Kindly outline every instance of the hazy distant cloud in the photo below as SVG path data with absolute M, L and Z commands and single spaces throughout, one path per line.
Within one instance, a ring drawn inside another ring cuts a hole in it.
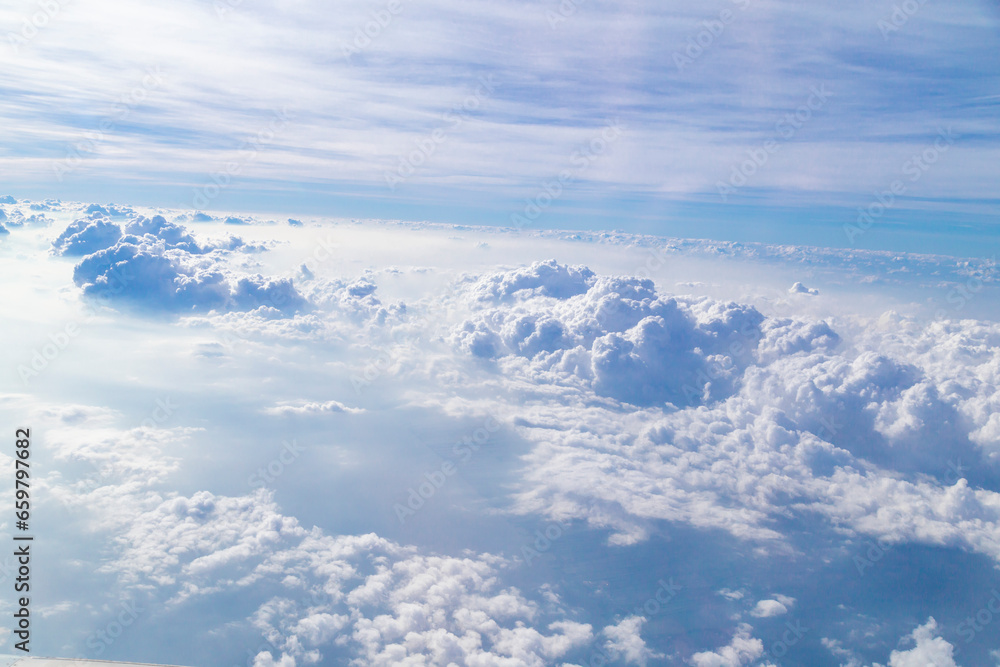
M 351 408 L 338 401 L 332 400 L 321 403 L 311 402 L 281 404 L 265 409 L 266 413 L 278 416 L 332 414 L 336 413 L 359 414 L 366 411 L 361 408 Z

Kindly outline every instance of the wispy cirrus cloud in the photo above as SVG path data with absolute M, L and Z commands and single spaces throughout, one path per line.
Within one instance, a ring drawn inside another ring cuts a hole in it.
M 926 4 L 888 35 L 878 27 L 894 7 L 857 2 L 803 6 L 779 0 L 718 0 L 707 5 L 583 3 L 554 25 L 547 17 L 558 4 L 437 2 L 388 4 L 349 2 L 336 8 L 306 0 L 279 6 L 249 1 L 225 4 L 148 1 L 127 6 L 94 0 L 84 6 L 70 3 L 19 48 L 0 48 L 1 119 L 20 130 L 8 136 L 0 162 L 22 188 L 52 185 L 52 167 L 88 132 L 93 132 L 151 66 L 162 72 L 163 84 L 114 128 L 93 158 L 68 179 L 66 190 L 111 180 L 120 198 L 138 190 L 182 200 L 264 127 L 276 110 L 288 108 L 295 119 L 235 180 L 235 193 L 250 189 L 395 202 L 400 206 L 441 204 L 445 195 L 474 208 L 486 193 L 492 207 L 533 193 L 541 180 L 567 168 L 574 151 L 616 118 L 630 128 L 611 151 L 574 185 L 564 204 L 636 198 L 650 206 L 667 201 L 718 203 L 717 184 L 729 178 L 732 165 L 775 133 L 775 125 L 803 104 L 814 86 L 827 86 L 832 100 L 756 173 L 742 200 L 771 205 L 806 201 L 848 205 L 893 181 L 901 164 L 947 126 L 963 137 L 901 208 L 946 205 L 980 213 L 993 202 L 993 172 L 998 156 L 996 34 L 997 10 L 987 2 L 958 6 Z M 437 146 L 435 155 L 394 193 L 385 189 L 384 177 L 474 91 L 483 75 L 495 80 L 498 88 Z M 13 27 L 38 9 L 25 1 L 4 9 L 3 18 Z M 674 60 L 696 44 L 698 57 L 681 69 Z M 366 47 L 344 57 L 359 33 L 367 37 Z

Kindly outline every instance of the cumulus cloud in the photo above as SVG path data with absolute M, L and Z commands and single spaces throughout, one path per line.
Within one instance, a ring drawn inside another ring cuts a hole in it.
M 296 667 L 297 662 L 294 657 L 283 653 L 277 660 L 270 652 L 263 651 L 254 657 L 253 667 Z
M 763 618 L 786 614 L 788 610 L 783 604 L 775 600 L 760 600 L 751 612 L 751 615 L 759 618 Z
M 815 544 L 914 543 L 976 552 L 1000 562 L 1000 499 L 991 470 L 1000 428 L 1000 329 L 988 322 L 907 323 L 899 316 L 860 318 L 773 315 L 741 301 L 669 295 L 649 279 L 601 274 L 586 267 L 549 261 L 518 269 L 488 269 L 472 279 L 459 270 L 434 274 L 438 287 L 405 304 L 386 297 L 382 280 L 408 283 L 405 269 L 332 276 L 329 267 L 314 267 L 301 283 L 252 275 L 257 260 L 157 216 L 110 220 L 105 208 L 74 222 L 53 242 L 53 251 L 76 259 L 82 290 L 163 312 L 193 314 L 176 319 L 194 340 L 182 362 L 255 376 L 256 364 L 291 361 L 297 374 L 265 401 L 233 401 L 228 433 L 242 457 L 255 446 L 257 429 L 294 427 L 330 440 L 343 424 L 346 438 L 379 442 L 383 403 L 403 402 L 418 430 L 489 414 L 504 426 L 436 499 L 439 506 L 465 482 L 483 497 L 456 510 L 463 520 L 488 503 L 490 515 L 522 524 L 557 519 L 594 548 L 629 557 L 631 544 L 677 532 L 722 540 L 765 558 L 805 559 Z M 560 585 L 538 586 L 545 566 L 526 574 L 513 541 L 442 551 L 425 542 L 411 547 L 405 530 L 344 535 L 304 523 L 281 507 L 295 490 L 242 492 L 240 474 L 221 490 L 198 483 L 209 475 L 184 467 L 191 428 L 116 428 L 117 411 L 70 404 L 35 414 L 45 426 L 52 469 L 41 497 L 54 499 L 102 549 L 100 576 L 118 583 L 114 594 L 150 595 L 179 615 L 222 599 L 240 601 L 231 626 L 264 634 L 271 648 L 256 655 L 258 664 L 571 664 L 596 648 L 623 663 L 650 664 L 677 649 L 655 632 L 676 619 L 588 615 Z M 693 665 L 757 665 L 775 637 L 763 633 L 795 610 L 791 580 L 758 581 L 747 577 L 705 582 L 705 616 L 728 630 L 679 654 Z M 343 399 L 332 376 L 347 384 L 348 363 L 368 364 L 378 352 L 378 369 L 397 375 L 394 392 Z M 889 657 L 891 667 L 946 657 L 947 643 L 925 624 Z M 392 453 L 379 462 L 376 488 L 414 458 Z M 853 635 L 827 647 L 854 661 Z M 898 625 L 878 627 L 881 641 L 904 633 Z M 739 618 L 764 619 L 758 628 L 729 626 Z M 226 390 L 220 378 L 198 397 Z M 819 299 L 790 299 L 804 308 L 818 307 Z M 306 307 L 279 309 L 299 297 Z M 598 596 L 607 586 L 594 576 Z M 80 215 L 68 207 L 58 218 Z M 438 521 L 427 509 L 420 520 Z
M 104 216 L 114 218 L 135 216 L 135 212 L 131 207 L 125 206 L 119 206 L 111 204 L 103 205 L 94 203 L 88 205 L 83 209 L 83 213 L 93 218 Z
M 934 618 L 929 618 L 927 623 L 916 628 L 906 639 L 914 643 L 914 647 L 907 650 L 894 650 L 890 656 L 888 667 L 924 667 L 931 665 L 938 667 L 959 667 L 954 658 L 954 647 L 948 642 L 936 634 L 938 627 Z
M 15 209 L 8 214 L 3 218 L 3 222 L 9 227 L 19 227 L 24 226 L 25 218 L 21 211 Z
M 84 256 L 112 246 L 122 237 L 122 231 L 118 225 L 103 219 L 92 220 L 88 219 L 80 219 L 70 224 L 53 242 L 53 251 L 64 256 Z
M 401 300 L 386 305 L 377 294 L 377 285 L 368 275 L 354 280 L 344 280 L 338 279 L 318 281 L 307 286 L 303 291 L 311 302 L 320 308 L 332 311 L 347 318 L 356 323 L 382 325 L 391 320 L 397 320 L 406 313 L 406 306 Z
M 48 217 L 41 213 L 32 214 L 27 216 L 18 211 L 16 216 L 11 217 L 10 222 L 19 226 L 28 226 L 43 227 L 51 225 L 53 223 L 53 219 Z
M 467 292 L 471 316 L 452 331 L 451 341 L 472 359 L 490 362 L 481 368 L 516 417 L 520 434 L 537 445 L 527 454 L 515 506 L 519 512 L 586 519 L 593 527 L 612 527 L 611 543 L 627 544 L 646 539 L 656 519 L 721 528 L 743 538 L 782 542 L 774 522 L 801 510 L 826 519 L 828 529 L 900 541 L 967 548 L 1000 559 L 1000 495 L 953 477 L 948 461 L 984 461 L 992 455 L 991 440 L 1000 376 L 996 325 L 936 323 L 927 329 L 885 336 L 870 329 L 849 348 L 830 322 L 796 318 L 767 318 L 749 305 L 659 295 L 649 280 L 592 275 L 582 267 L 573 268 L 577 288 L 553 297 L 546 291 L 547 280 L 562 286 L 571 268 L 547 263 L 481 277 Z M 774 613 L 787 604 L 776 598 L 758 611 Z
M 658 297 L 652 281 L 633 278 L 598 278 L 586 267 L 567 267 L 550 261 L 522 269 L 483 277 L 469 291 L 476 302 L 505 302 L 516 294 L 523 302 L 489 309 L 466 321 L 452 336 L 458 346 L 471 355 L 489 360 L 512 356 L 526 358 L 535 374 L 570 371 L 592 384 L 596 393 L 639 405 L 687 405 L 721 399 L 734 391 L 734 381 L 751 358 L 750 340 L 756 340 L 763 317 L 752 307 L 706 301 Z M 554 297 L 555 303 L 539 297 Z
M 604 628 L 603 634 L 609 638 L 604 645 L 605 649 L 613 659 L 619 660 L 626 664 L 646 665 L 649 659 L 660 658 L 664 655 L 649 649 L 640 634 L 643 625 L 646 621 L 645 617 L 632 616 L 623 620 L 618 624 Z
M 134 243 L 124 241 L 113 246 L 86 256 L 74 269 L 74 282 L 83 289 L 84 295 L 104 297 L 155 310 L 177 311 L 188 310 L 207 310 L 226 307 L 232 291 L 222 271 L 191 262 L 186 252 L 168 250 L 163 242 L 150 243 L 145 241 Z
M 485 275 L 472 286 L 471 291 L 475 299 L 486 302 L 500 302 L 509 301 L 515 298 L 528 298 L 534 296 L 547 296 L 559 299 L 563 299 L 586 292 L 593 280 L 595 274 L 587 267 L 559 265 L 555 260 L 537 262 L 526 268 L 500 273 Z
M 490 555 L 456 558 L 423 555 L 374 535 L 334 537 L 302 529 L 294 519 L 281 516 L 270 497 L 262 494 L 228 499 L 205 493 L 171 499 L 136 519 L 121 541 L 125 551 L 115 565 L 124 581 L 151 580 L 162 586 L 179 586 L 178 601 L 260 583 L 262 579 L 285 582 L 286 594 L 263 603 L 254 615 L 254 623 L 277 650 L 272 657 L 258 656 L 259 660 L 312 662 L 321 652 L 347 646 L 358 664 L 387 665 L 422 659 L 437 664 L 506 660 L 527 665 L 543 666 L 592 640 L 591 626 L 567 620 L 552 620 L 538 627 L 540 608 L 513 588 L 501 588 L 498 578 L 504 561 Z
M 243 247 L 243 241 L 232 237 L 220 245 L 199 243 L 186 229 L 159 216 L 148 217 L 140 216 L 130 220 L 123 228 L 107 219 L 82 219 L 71 223 L 53 243 L 53 249 L 57 254 L 84 257 L 74 268 L 74 282 L 83 289 L 84 295 L 100 297 L 150 310 L 172 312 L 220 310 L 252 310 L 263 306 L 282 312 L 292 312 L 307 307 L 307 302 L 298 292 L 290 279 L 273 279 L 258 275 L 237 275 L 225 268 L 220 261 L 227 251 Z
M 791 294 L 804 294 L 814 296 L 819 294 L 819 290 L 812 288 L 808 288 L 801 283 L 801 282 L 796 281 L 788 291 Z
M 51 492 L 69 508 L 87 508 L 101 519 L 88 525 L 91 531 L 111 535 L 115 555 L 100 570 L 115 577 L 124 591 L 159 591 L 171 606 L 193 604 L 215 594 L 279 589 L 281 594 L 262 601 L 250 618 L 273 649 L 256 654 L 255 665 L 312 664 L 330 653 L 342 657 L 344 663 L 388 666 L 407 662 L 437 664 L 516 664 L 543 667 L 588 644 L 595 638 L 591 626 L 544 610 L 542 605 L 502 581 L 512 562 L 487 553 L 451 557 L 428 554 L 372 534 L 332 536 L 316 528 L 306 529 L 294 518 L 282 514 L 270 491 L 261 489 L 249 495 L 227 496 L 201 490 L 189 495 L 155 492 L 178 462 L 165 454 L 163 444 L 191 433 L 182 429 L 118 430 L 113 427 L 115 415 L 81 406 L 63 410 L 65 426 L 51 432 L 57 459 L 85 461 L 104 471 L 94 483 L 56 480 Z M 649 655 L 629 622 L 605 632 L 616 651 L 629 656 Z
M 762 656 L 763 652 L 763 642 L 759 639 L 752 637 L 752 628 L 747 624 L 741 624 L 737 629 L 730 644 L 715 650 L 696 653 L 692 656 L 689 662 L 696 667 L 741 667 Z
M 129 221 L 124 228 L 126 234 L 141 238 L 147 236 L 162 241 L 167 248 L 183 250 L 193 254 L 199 254 L 207 251 L 184 228 L 168 221 L 162 216 L 157 215 L 152 217 L 139 216 Z

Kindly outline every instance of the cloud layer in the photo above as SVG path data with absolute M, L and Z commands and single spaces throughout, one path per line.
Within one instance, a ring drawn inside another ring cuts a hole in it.
M 64 641 L 46 652 L 124 658 L 194 663 L 193 654 L 261 665 L 359 664 L 657 665 L 838 665 L 981 664 L 992 648 L 988 631 L 963 642 L 1000 560 L 1000 430 L 1000 333 L 994 320 L 936 316 L 938 303 L 917 298 L 982 283 L 970 296 L 987 313 L 996 270 L 952 259 L 665 241 L 654 252 L 649 238 L 538 233 L 528 238 L 467 228 L 336 222 L 292 226 L 248 218 L 235 239 L 225 216 L 205 221 L 192 212 L 22 201 L 4 204 L 8 219 L 23 219 L 2 242 L 13 287 L 0 295 L 16 324 L 3 333 L 15 363 L 38 364 L 38 371 L 0 399 L 1 412 L 38 430 L 40 514 L 57 526 L 64 550 L 43 556 L 60 598 L 38 612 L 62 624 Z M 112 645 L 97 639 L 124 600 L 147 611 Z M 818 292 L 788 291 L 796 281 Z

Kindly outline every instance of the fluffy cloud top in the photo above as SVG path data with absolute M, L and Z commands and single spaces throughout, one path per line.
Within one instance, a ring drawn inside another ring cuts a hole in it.
M 115 414 L 78 406 L 59 410 L 61 425 L 50 433 L 58 459 L 86 462 L 101 473 L 83 482 L 55 483 L 50 492 L 68 507 L 92 509 L 101 520 L 90 524 L 90 530 L 114 535 L 115 557 L 100 570 L 115 577 L 124 591 L 134 595 L 155 590 L 173 606 L 196 605 L 213 595 L 281 588 L 281 594 L 262 601 L 251 619 L 273 648 L 256 656 L 256 664 L 311 664 L 332 652 L 345 664 L 368 665 L 425 664 L 504 664 L 543 667 L 590 643 L 594 637 L 591 626 L 551 612 L 501 580 L 512 563 L 495 555 L 470 553 L 460 558 L 426 554 L 372 534 L 331 536 L 316 528 L 307 530 L 294 518 L 281 513 L 271 492 L 263 490 L 237 497 L 200 491 L 188 496 L 156 491 L 178 463 L 163 453 L 164 444 L 191 434 L 181 429 L 114 429 Z M 634 656 L 647 655 L 631 624 L 607 631 L 615 650 Z
M 594 526 L 613 527 L 612 543 L 629 543 L 646 537 L 654 519 L 718 527 L 745 538 L 781 539 L 773 527 L 778 518 L 800 510 L 825 518 L 830 528 L 888 539 L 965 547 L 1000 560 L 1000 495 L 952 476 L 948 461 L 989 461 L 995 452 L 993 407 L 1000 398 L 996 326 L 962 327 L 962 338 L 944 321 L 914 335 L 860 338 L 849 348 L 828 321 L 765 317 L 749 305 L 658 295 L 650 280 L 592 275 L 588 270 L 546 263 L 481 277 L 466 294 L 471 316 L 452 331 L 452 342 L 468 356 L 492 362 L 485 370 L 523 425 L 519 430 L 537 446 L 528 456 L 518 507 L 526 512 L 585 518 Z M 575 274 L 578 293 L 548 289 Z M 758 613 L 781 611 L 774 600 Z M 610 405 L 594 402 L 599 396 L 614 399 Z M 497 286 L 526 285 L 525 291 Z
M 823 300 L 786 296 L 787 280 L 774 283 L 794 311 L 771 315 L 765 302 L 668 295 L 660 283 L 548 260 L 519 268 L 426 268 L 366 270 L 310 263 L 292 282 L 249 276 L 257 261 L 232 240 L 213 243 L 165 217 L 115 216 L 104 206 L 71 224 L 53 243 L 59 272 L 74 261 L 83 292 L 158 312 L 197 314 L 146 321 L 166 345 L 177 322 L 186 328 L 170 371 L 210 381 L 182 389 L 199 407 L 181 423 L 206 427 L 200 415 L 221 413 L 209 432 L 158 425 L 116 430 L 116 410 L 68 405 L 31 415 L 46 426 L 47 473 L 41 498 L 52 499 L 98 557 L 88 554 L 112 595 L 151 599 L 158 614 L 210 618 L 200 642 L 230 631 L 268 641 L 255 655 L 257 665 L 353 664 L 582 664 L 599 652 L 623 664 L 656 664 L 658 659 L 707 666 L 768 664 L 765 654 L 801 609 L 816 619 L 837 657 L 856 661 L 856 644 L 895 667 L 933 659 L 947 665 L 951 647 L 930 622 L 896 644 L 913 626 L 898 609 L 861 641 L 849 626 L 874 612 L 863 599 L 816 614 L 812 589 L 772 564 L 844 565 L 850 577 L 867 544 L 941 546 L 945 549 L 894 549 L 892 559 L 918 550 L 965 562 L 1000 561 L 1000 504 L 995 475 L 1000 404 L 1000 330 L 986 321 L 916 323 L 904 317 L 812 316 Z M 697 572 L 718 542 L 735 548 L 750 572 L 685 586 L 684 597 L 663 606 L 639 578 L 658 566 Z M 379 503 L 440 467 L 459 428 L 479 448 L 404 527 Z M 276 453 L 260 446 L 261 434 L 279 432 L 314 441 L 304 466 L 262 491 L 241 476 Z M 531 565 L 517 558 L 520 534 L 557 519 L 566 533 Z M 629 576 L 612 579 L 604 563 L 652 552 Z M 137 389 L 129 376 L 103 404 L 124 410 Z M 68 373 L 80 362 L 72 345 L 45 372 Z M 287 507 L 304 507 L 330 523 L 316 529 Z M 486 415 L 501 427 L 480 444 L 473 439 Z M 422 458 L 411 434 L 430 444 L 427 470 L 414 463 Z M 355 484 L 374 509 L 326 479 Z M 99 323 L 89 323 L 87 350 L 100 348 Z M 683 535 L 664 555 L 641 541 L 662 543 Z M 274 393 L 260 397 L 253 381 L 263 376 Z M 361 527 L 342 528 L 342 503 Z M 79 210 L 45 204 L 64 221 Z M 298 296 L 304 307 L 281 310 L 274 305 Z M 463 520 L 490 534 L 456 533 Z M 280 226 L 286 240 L 312 232 Z M 30 236 L 52 238 L 58 231 L 38 229 Z M 574 577 L 551 577 L 565 563 Z M 793 648 L 808 653 L 812 639 Z M 406 294 L 407 304 L 384 297 Z
M 691 657 L 690 662 L 695 667 L 741 667 L 762 656 L 763 652 L 763 645 L 762 641 L 751 636 L 752 627 L 747 624 L 741 624 L 734 635 L 730 644 L 714 651 L 698 652 Z
M 640 634 L 643 625 L 647 620 L 642 617 L 633 616 L 624 619 L 618 624 L 604 628 L 603 634 L 608 637 L 605 648 L 612 657 L 621 661 L 625 664 L 634 664 L 644 667 L 650 659 L 663 658 L 663 654 L 655 652 L 648 647 Z
M 528 268 L 484 277 L 470 289 L 473 300 L 503 302 L 518 294 L 523 303 L 488 309 L 463 324 L 453 336 L 460 347 L 476 357 L 494 360 L 514 355 L 523 358 L 536 375 L 569 371 L 592 384 L 596 393 L 638 405 L 690 405 L 725 397 L 734 390 L 733 382 L 751 358 L 752 348 L 747 341 L 758 339 L 763 316 L 750 306 L 658 297 L 652 281 L 633 278 L 598 278 L 586 267 L 565 267 L 551 261 L 537 263 Z
M 914 647 L 907 650 L 896 650 L 892 652 L 888 663 L 889 667 L 926 667 L 930 665 L 937 667 L 959 667 L 954 659 L 954 647 L 940 636 L 935 636 L 938 628 L 935 618 L 929 618 L 925 624 L 916 628 L 906 639 L 915 643 Z
M 223 244 L 201 244 L 183 227 L 168 221 L 162 216 L 136 216 L 122 227 L 103 216 L 102 209 L 92 212 L 92 217 L 73 222 L 53 241 L 53 252 L 67 256 L 83 256 L 74 269 L 74 281 L 87 295 L 155 311 L 178 312 L 221 310 L 252 310 L 263 307 L 291 313 L 306 307 L 307 303 L 294 287 L 291 279 L 271 279 L 258 275 L 236 275 L 224 268 L 221 261 L 227 252 L 244 246 L 242 240 L 231 237 Z
M 789 609 L 787 608 L 794 602 L 789 597 L 779 596 L 780 599 L 768 599 L 758 601 L 751 613 L 752 617 L 765 618 L 787 614 Z

